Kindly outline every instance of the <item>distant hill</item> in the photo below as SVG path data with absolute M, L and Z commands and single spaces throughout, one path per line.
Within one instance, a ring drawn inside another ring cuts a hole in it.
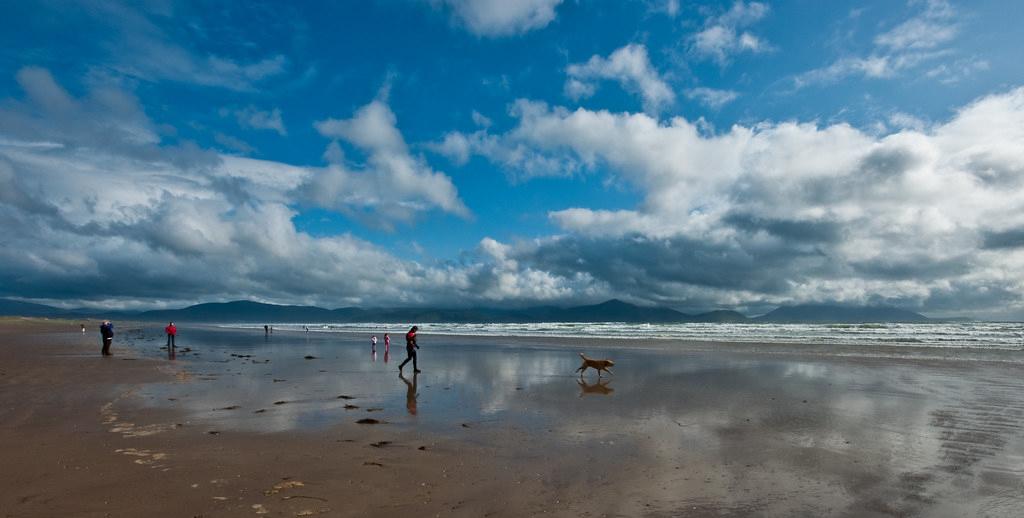
M 546 316 L 553 321 L 576 322 L 627 322 L 660 323 L 688 321 L 691 316 L 668 308 L 653 308 L 636 306 L 617 299 L 613 299 L 599 304 L 574 307 L 553 311 Z
M 333 321 L 334 313 L 326 309 L 310 306 L 276 305 L 247 301 L 234 301 L 225 303 L 206 303 L 173 310 L 154 310 L 139 313 L 134 317 L 143 320 L 171 321 L 175 320 L 199 322 L 326 322 Z
M 55 316 L 67 314 L 65 310 L 45 305 L 30 303 L 7 299 L 0 299 L 0 315 L 11 316 Z
M 145 311 L 141 312 L 70 310 L 0 298 L 0 315 L 41 316 L 79 318 L 101 317 L 152 321 L 278 323 L 318 323 L 322 322 L 345 323 L 370 322 L 391 323 L 434 322 L 493 323 L 566 322 L 687 323 L 850 323 L 873 322 L 928 322 L 928 318 L 916 313 L 892 307 L 854 307 L 831 305 L 802 305 L 781 307 L 755 319 L 731 310 L 718 310 L 697 314 L 687 314 L 668 308 L 639 306 L 615 299 L 598 304 L 562 308 L 554 306 L 540 306 L 518 309 L 486 308 L 340 308 L 332 310 L 313 306 L 278 305 L 247 301 L 199 304 L 180 309 Z
M 750 322 L 750 318 L 738 312 L 730 310 L 717 310 L 699 314 L 691 316 L 692 322 L 709 323 L 746 323 Z
M 783 323 L 863 323 L 886 322 L 928 322 L 928 318 L 918 313 L 889 306 L 858 306 L 810 305 L 783 306 L 763 315 L 752 319 L 753 322 Z

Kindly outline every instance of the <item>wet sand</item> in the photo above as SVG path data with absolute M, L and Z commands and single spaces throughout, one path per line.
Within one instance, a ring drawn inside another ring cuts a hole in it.
M 664 343 L 648 348 L 611 342 L 568 343 L 557 340 L 422 336 L 421 376 L 398 378 L 396 365 L 405 355 L 394 332 L 391 362 L 370 356 L 368 337 L 182 330 L 176 360 L 167 360 L 158 328 L 119 324 L 111 358 L 99 358 L 99 339 L 92 325 L 84 336 L 75 322 L 4 320 L 0 330 L 0 516 L 535 516 L 1020 516 L 1024 503 L 1024 371 L 1013 355 L 967 360 L 917 353 L 893 358 L 798 347 Z M 574 374 L 579 352 L 616 358 L 615 376 L 599 382 L 591 370 L 582 382 Z

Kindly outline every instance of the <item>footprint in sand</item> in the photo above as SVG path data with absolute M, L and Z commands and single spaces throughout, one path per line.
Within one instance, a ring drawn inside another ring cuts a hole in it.
M 290 489 L 298 487 L 303 487 L 306 485 L 302 482 L 297 480 L 291 480 L 285 479 L 285 480 L 276 484 L 270 489 L 263 492 L 264 496 L 268 496 L 276 494 L 284 490 Z
M 120 433 L 124 437 L 129 438 L 151 436 L 175 428 L 174 424 L 164 424 L 160 423 L 142 426 L 138 426 L 133 423 L 118 420 L 119 416 L 113 409 L 115 402 L 130 393 L 126 393 L 119 396 L 113 401 L 107 403 L 101 406 L 100 411 L 101 418 L 104 425 L 111 425 L 108 431 L 115 433 Z
M 136 458 L 132 461 L 136 464 L 149 466 L 153 468 L 162 468 L 165 466 L 159 463 L 168 457 L 167 453 L 155 452 L 150 450 L 131 448 L 113 450 L 117 453 Z

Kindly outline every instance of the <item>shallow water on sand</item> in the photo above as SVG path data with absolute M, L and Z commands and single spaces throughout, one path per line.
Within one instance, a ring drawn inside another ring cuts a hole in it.
M 946 361 L 911 359 L 848 358 L 809 354 L 772 354 L 749 350 L 617 347 L 613 342 L 588 350 L 591 356 L 615 359 L 614 375 L 599 380 L 592 370 L 581 379 L 574 371 L 580 364 L 577 345 L 547 341 L 422 335 L 419 376 L 413 376 L 410 363 L 401 379 L 396 365 L 406 356 L 397 336 L 386 359 L 382 343 L 372 355 L 368 336 L 332 333 L 279 332 L 269 336 L 246 330 L 198 329 L 182 331 L 174 364 L 191 382 L 147 385 L 140 394 L 145 405 L 183 410 L 188 421 L 218 430 L 254 431 L 319 430 L 369 417 L 399 427 L 443 432 L 461 428 L 522 431 L 522 444 L 509 439 L 509 447 L 536 452 L 585 452 L 596 445 L 625 464 L 604 466 L 606 472 L 620 472 L 622 485 L 654 483 L 637 490 L 655 497 L 684 482 L 682 467 L 700 464 L 720 491 L 753 491 L 750 499 L 735 497 L 737 513 L 773 509 L 782 502 L 778 488 L 822 496 L 829 506 L 853 506 L 867 514 L 913 514 L 924 509 L 943 509 L 939 516 L 967 512 L 1009 517 L 1024 506 L 1024 381 L 1019 366 L 992 361 Z M 155 329 L 133 336 L 131 346 L 147 356 L 164 356 L 162 335 Z M 803 510 L 833 514 L 826 509 L 809 502 Z

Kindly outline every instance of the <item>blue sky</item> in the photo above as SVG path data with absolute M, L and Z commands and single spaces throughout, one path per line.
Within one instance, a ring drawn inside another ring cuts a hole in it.
M 380 2 L 264 4 L 149 2 L 31 2 L 4 5 L 0 25 L 0 214 L 4 224 L 0 296 L 72 306 L 161 307 L 235 298 L 325 305 L 516 305 L 588 303 L 614 297 L 690 311 L 733 307 L 750 313 L 797 302 L 889 303 L 938 315 L 967 314 L 1000 318 L 1024 318 L 1024 151 L 1024 65 L 1018 57 L 1024 6 L 1012 1 L 788 2 L 396 0 Z

